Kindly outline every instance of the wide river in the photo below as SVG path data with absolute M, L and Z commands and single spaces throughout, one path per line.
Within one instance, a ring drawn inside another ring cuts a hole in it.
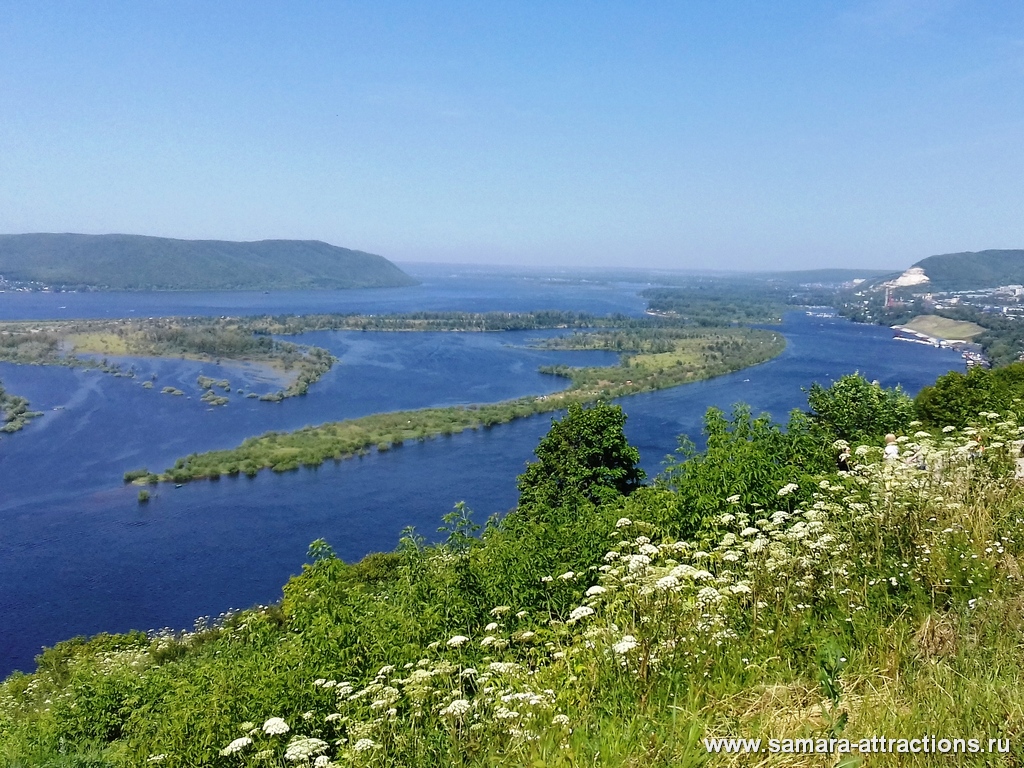
M 465 500 L 481 521 L 516 504 L 515 480 L 553 417 L 546 415 L 295 472 L 157 487 L 148 505 L 137 503 L 137 488 L 121 483 L 123 472 L 143 466 L 160 471 L 188 452 L 235 446 L 246 436 L 390 410 L 499 400 L 560 390 L 565 381 L 536 372 L 544 364 L 600 365 L 616 362 L 610 353 L 540 351 L 527 345 L 542 333 L 321 333 L 303 335 L 300 340 L 331 348 L 342 361 L 304 396 L 273 405 L 232 394 L 229 406 L 211 409 L 198 399 L 197 374 L 228 378 L 236 388 L 262 392 L 277 388 L 256 372 L 179 360 L 135 360 L 136 380 L 89 371 L 0 364 L 0 382 L 46 414 L 17 434 L 0 438 L 0 675 L 29 668 L 41 647 L 75 635 L 166 627 L 186 628 L 198 617 L 279 599 L 284 582 L 301 568 L 310 541 L 323 537 L 349 562 L 371 551 L 392 549 L 406 525 L 431 539 L 442 517 L 456 502 Z M 709 405 L 727 409 L 740 400 L 783 420 L 791 409 L 806 406 L 804 388 L 855 371 L 912 393 L 963 362 L 955 352 L 895 341 L 887 329 L 792 312 L 781 326 L 789 345 L 774 361 L 720 378 L 623 399 L 629 439 L 640 448 L 643 466 L 653 475 L 684 433 L 698 439 L 703 415 Z M 518 311 L 552 309 L 640 314 L 645 306 L 636 284 L 566 281 L 473 272 L 464 268 L 409 266 L 425 284 L 414 288 L 371 291 L 278 293 L 0 294 L 0 319 L 326 312 L 398 312 L 422 310 Z M 159 394 L 168 384 L 186 391 L 186 398 Z M 154 389 L 140 386 L 155 374 Z

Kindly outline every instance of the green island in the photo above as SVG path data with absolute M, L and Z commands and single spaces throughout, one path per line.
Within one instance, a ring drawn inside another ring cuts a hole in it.
M 11 363 L 96 368 L 116 376 L 136 377 L 133 369 L 126 370 L 106 358 L 121 356 L 152 357 L 179 357 L 219 363 L 224 361 L 260 365 L 288 382 L 276 392 L 248 395 L 266 401 L 279 401 L 285 398 L 304 394 L 337 360 L 322 348 L 277 340 L 253 329 L 245 319 L 197 317 L 139 319 L 0 322 L 0 360 Z M 201 376 L 196 383 L 209 394 L 214 380 Z M 208 403 L 225 404 L 226 397 L 203 394 Z
M 218 363 L 255 364 L 288 381 L 281 390 L 264 394 L 245 393 L 246 397 L 275 402 L 304 393 L 338 361 L 327 350 L 311 345 L 301 345 L 272 338 L 326 330 L 488 332 L 519 330 L 619 328 L 650 329 L 689 325 L 684 319 L 637 318 L 620 315 L 602 317 L 578 312 L 542 311 L 523 313 L 424 312 L 392 315 L 327 314 L 232 317 L 179 317 L 135 319 L 0 322 L 0 361 L 27 364 L 94 368 L 116 376 L 135 378 L 135 372 L 107 359 L 120 356 L 185 358 Z M 231 382 L 200 375 L 196 380 L 206 402 L 223 406 L 227 401 Z M 142 387 L 153 388 L 153 381 L 143 381 Z M 214 386 L 223 390 L 223 394 L 212 393 Z M 176 395 L 165 387 L 161 392 Z
M 659 477 L 647 479 L 624 432 L 625 414 L 615 404 L 571 405 L 536 447 L 536 458 L 519 478 L 517 508 L 480 524 L 462 503 L 445 516 L 433 541 L 407 529 L 393 550 L 345 563 L 325 540 L 312 541 L 305 565 L 284 587 L 281 601 L 202 620 L 190 631 L 133 632 L 67 640 L 41 652 L 33 673 L 14 673 L 0 684 L 0 765 L 52 768 L 162 768 L 454 766 L 458 768 L 626 766 L 857 765 L 883 734 L 899 765 L 1019 765 L 1024 753 L 1014 730 L 1024 706 L 1019 654 L 1024 642 L 1024 485 L 1013 477 L 1024 407 L 1024 365 L 945 376 L 917 400 L 852 375 L 827 388 L 811 385 L 806 406 L 781 424 L 738 404 L 729 414 L 713 408 L 705 414 L 705 451 L 686 440 Z M 885 433 L 896 433 L 899 458 L 882 458 Z M 761 755 L 748 754 L 736 739 L 759 740 Z
M 488 427 L 536 414 L 562 410 L 572 404 L 586 403 L 670 387 L 723 374 L 767 361 L 781 352 L 785 345 L 783 336 L 773 331 L 738 328 L 699 329 L 667 326 L 655 319 L 636 320 L 631 331 L 619 330 L 577 334 L 561 339 L 544 340 L 543 346 L 566 349 L 607 349 L 626 353 L 617 366 L 580 368 L 557 366 L 540 369 L 544 372 L 570 379 L 569 388 L 550 395 L 524 397 L 500 403 L 400 411 L 307 427 L 288 433 L 272 432 L 245 440 L 238 448 L 193 454 L 178 460 L 173 467 L 160 474 L 141 469 L 126 472 L 124 481 L 139 483 L 176 482 L 241 474 L 253 476 L 265 467 L 280 472 L 342 459 L 374 447 L 383 451 L 408 441 Z M 415 325 L 398 317 L 390 317 L 391 329 L 415 329 Z M 537 320 L 532 315 L 508 316 L 518 325 Z M 453 325 L 461 324 L 471 316 L 453 316 L 446 321 Z M 584 316 L 579 321 L 593 324 L 613 322 Z
M 0 432 L 7 433 L 13 433 L 19 431 L 32 419 L 42 415 L 43 413 L 29 410 L 29 402 L 26 398 L 7 392 L 0 382 Z

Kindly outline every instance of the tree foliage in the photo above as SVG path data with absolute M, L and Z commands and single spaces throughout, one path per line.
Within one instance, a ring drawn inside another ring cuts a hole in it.
M 737 403 L 730 416 L 716 408 L 709 408 L 705 416 L 706 449 L 700 452 L 692 440 L 683 436 L 676 455 L 668 464 L 659 485 L 672 491 L 672 512 L 662 523 L 676 535 L 689 535 L 706 526 L 719 515 L 731 509 L 755 506 L 768 509 L 779 503 L 778 490 L 790 483 L 800 486 L 809 475 L 834 469 L 831 450 L 806 416 L 798 411 L 793 412 L 785 429 L 765 414 L 754 417 L 748 405 Z
M 899 433 L 905 431 L 915 415 L 913 402 L 900 387 L 885 388 L 876 382 L 869 382 L 859 374 L 851 374 L 841 378 L 826 389 L 817 383 L 813 383 L 807 395 L 814 422 L 836 439 L 865 442 L 877 441 L 887 433 Z
M 598 402 L 587 409 L 577 404 L 570 405 L 566 418 L 554 422 L 550 431 L 542 440 L 535 451 L 538 461 L 530 464 L 518 480 L 521 509 L 555 508 L 584 501 L 599 504 L 617 495 L 627 495 L 641 485 L 646 473 L 637 466 L 639 451 L 629 444 L 624 434 L 625 414 L 619 406 Z
M 918 418 L 931 426 L 939 427 L 949 425 L 960 427 L 978 419 L 980 411 L 991 411 L 1020 413 L 1023 409 L 1021 404 L 1024 397 L 1024 363 L 1017 363 L 991 370 L 975 367 L 964 373 L 954 371 L 938 378 L 934 385 L 923 388 L 915 398 L 915 407 Z

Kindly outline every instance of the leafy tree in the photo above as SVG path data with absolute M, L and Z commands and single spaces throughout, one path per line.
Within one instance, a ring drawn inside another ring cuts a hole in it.
M 1021 412 L 1021 403 L 1024 398 L 1024 363 L 1015 363 L 1001 368 L 991 370 L 975 367 L 964 373 L 954 371 L 938 378 L 934 385 L 923 388 L 915 399 L 915 406 L 918 417 L 929 425 L 939 427 L 947 425 L 962 427 L 977 419 L 981 411 L 1012 412 Z
M 906 430 L 915 415 L 913 402 L 900 387 L 884 388 L 876 382 L 869 382 L 858 373 L 842 377 L 827 389 L 816 383 L 811 386 L 808 396 L 813 422 L 836 438 L 864 442 L 877 440 L 889 432 L 898 433 Z
M 570 405 L 565 419 L 554 422 L 550 431 L 541 441 L 535 451 L 538 461 L 530 464 L 518 480 L 521 509 L 541 510 L 574 505 L 580 502 L 600 504 L 629 494 L 643 483 L 645 472 L 637 466 L 639 451 L 629 444 L 623 431 L 626 416 L 620 407 L 599 402 L 588 408 L 575 404 Z
M 717 408 L 709 408 L 705 415 L 704 430 L 707 441 L 705 450 L 700 452 L 690 438 L 682 437 L 676 458 L 671 459 L 658 484 L 674 493 L 662 519 L 648 512 L 644 519 L 659 523 L 675 535 L 690 536 L 713 523 L 722 513 L 755 507 L 770 510 L 780 505 L 779 490 L 792 482 L 798 489 L 788 501 L 804 500 L 814 475 L 835 468 L 830 448 L 815 431 L 805 415 L 794 411 L 785 430 L 765 413 L 754 417 L 747 404 L 736 404 L 730 417 Z

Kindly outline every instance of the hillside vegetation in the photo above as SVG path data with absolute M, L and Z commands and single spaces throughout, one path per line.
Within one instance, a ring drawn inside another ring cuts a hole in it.
M 709 409 L 703 453 L 687 441 L 662 475 L 648 485 L 623 432 L 625 416 L 615 405 L 572 406 L 538 446 L 536 460 L 520 478 L 518 508 L 479 527 L 462 504 L 445 517 L 437 545 L 408 530 L 394 551 L 344 564 L 323 540 L 312 543 L 309 563 L 286 585 L 281 603 L 234 613 L 186 632 L 137 633 L 69 641 L 41 654 L 34 674 L 15 674 L 0 686 L 0 764 L 10 766 L 558 766 L 913 765 L 1021 765 L 1024 700 L 1019 649 L 1024 645 L 1023 522 L 1024 488 L 1012 478 L 1020 413 L 983 411 L 972 426 L 921 430 L 908 397 L 850 375 L 829 388 L 813 388 L 809 413 L 795 412 L 784 426 L 737 406 L 731 415 Z M 880 431 L 899 426 L 901 459 L 883 461 Z M 836 457 L 855 437 L 848 463 L 837 470 Z
M 978 252 L 967 252 L 937 255 L 926 258 L 913 265 L 924 269 L 931 281 L 921 287 L 931 291 L 951 291 L 989 288 L 1012 284 L 1024 284 L 1024 250 L 987 250 Z
M 54 287 L 116 290 L 248 290 L 329 288 L 333 289 L 414 286 L 418 282 L 381 256 L 334 246 L 318 241 L 274 240 L 239 242 L 208 240 L 186 240 L 132 235 L 25 234 L 0 236 L 0 276 L 11 282 L 37 283 Z

